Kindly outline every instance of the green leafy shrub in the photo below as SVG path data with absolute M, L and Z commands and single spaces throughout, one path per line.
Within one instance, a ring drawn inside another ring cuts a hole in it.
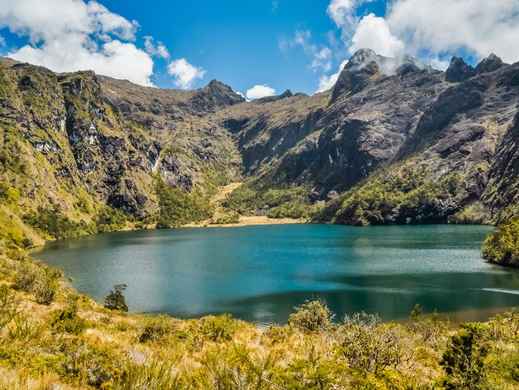
M 171 326 L 165 318 L 159 318 L 154 319 L 150 320 L 145 326 L 138 339 L 140 343 L 154 342 L 159 340 L 171 332 Z
M 378 374 L 387 368 L 396 368 L 401 361 L 403 356 L 403 348 L 400 344 L 400 336 L 394 327 L 386 325 L 380 323 L 380 317 L 361 313 L 345 319 L 345 323 L 340 329 L 340 334 L 342 337 L 340 352 L 347 362 L 349 366 L 355 369 L 374 373 Z
M 117 284 L 113 288 L 105 298 L 104 307 L 111 310 L 117 310 L 127 312 L 128 308 L 123 292 L 128 286 L 124 284 Z
M 71 304 L 66 308 L 62 310 L 58 310 L 53 313 L 52 318 L 50 322 L 52 328 L 54 332 L 61 333 L 66 333 L 73 334 L 77 335 L 83 332 L 86 327 L 86 321 L 77 315 L 77 307 L 75 304 Z
M 485 329 L 479 324 L 466 324 L 460 332 L 452 337 L 447 349 L 444 353 L 440 363 L 444 369 L 446 374 L 444 385 L 446 389 L 469 389 L 474 390 L 487 388 L 485 376 L 486 377 L 484 360 L 488 353 L 488 347 L 483 337 Z
M 227 315 L 215 316 L 209 316 L 201 318 L 198 323 L 197 330 L 203 337 L 211 341 L 216 342 L 220 342 L 227 341 L 231 340 L 234 334 L 237 329 L 237 323 L 231 316 L 226 314 Z
M 45 305 L 49 305 L 54 299 L 58 287 L 57 278 L 61 275 L 57 272 L 49 268 L 45 268 L 23 263 L 18 268 L 12 288 L 33 294 L 37 303 Z
M 326 304 L 318 300 L 313 301 L 308 301 L 296 308 L 296 311 L 289 316 L 288 323 L 290 326 L 298 329 L 304 332 L 316 332 L 326 330 L 332 325 L 333 315 Z
M 212 221 L 212 224 L 221 225 L 234 224 L 239 223 L 240 219 L 240 216 L 236 211 L 232 210 L 217 218 L 216 220 Z
M 493 233 L 488 236 L 484 243 L 482 253 L 484 258 L 493 263 L 509 266 L 519 267 L 519 217 L 515 217 L 499 226 L 496 232 Z

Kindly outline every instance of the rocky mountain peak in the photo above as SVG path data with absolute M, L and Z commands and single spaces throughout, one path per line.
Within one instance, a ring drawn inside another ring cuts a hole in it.
M 466 63 L 462 58 L 454 56 L 451 60 L 450 64 L 446 72 L 446 80 L 450 82 L 461 82 L 466 80 L 474 76 L 475 72 L 474 68 Z
M 335 102 L 340 95 L 345 93 L 354 94 L 361 91 L 369 82 L 370 80 L 378 78 L 382 75 L 380 64 L 381 56 L 378 56 L 373 50 L 367 49 L 361 49 L 352 56 L 342 71 L 333 89 L 331 103 Z
M 237 93 L 229 86 L 217 80 L 212 80 L 208 85 L 201 89 L 197 90 L 191 101 L 196 110 L 207 112 L 244 102 L 245 100 L 242 96 Z
M 501 58 L 496 55 L 492 53 L 486 58 L 481 61 L 476 67 L 476 72 L 477 74 L 493 72 L 500 68 L 504 65 L 504 63 Z

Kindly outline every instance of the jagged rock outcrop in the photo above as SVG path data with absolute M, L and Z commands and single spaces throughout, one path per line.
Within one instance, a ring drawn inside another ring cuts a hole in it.
M 461 82 L 473 77 L 476 73 L 475 69 L 471 66 L 466 63 L 462 58 L 458 57 L 453 57 L 447 70 L 446 71 L 446 80 L 450 82 Z

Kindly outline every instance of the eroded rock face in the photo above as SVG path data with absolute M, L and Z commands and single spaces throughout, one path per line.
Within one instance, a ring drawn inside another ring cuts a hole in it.
M 475 69 L 471 66 L 465 63 L 463 59 L 459 57 L 453 57 L 447 70 L 446 71 L 446 80 L 450 82 L 461 82 L 473 77 L 476 73 Z

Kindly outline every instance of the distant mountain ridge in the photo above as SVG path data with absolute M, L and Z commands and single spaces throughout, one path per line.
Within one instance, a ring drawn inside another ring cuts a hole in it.
M 508 65 L 492 54 L 474 68 L 455 57 L 446 72 L 437 71 L 411 58 L 396 60 L 380 56 L 367 49 L 354 54 L 342 71 L 333 90 L 311 96 L 287 91 L 281 95 L 248 102 L 228 86 L 215 80 L 199 90 L 181 91 L 144 87 L 87 72 L 57 74 L 43 68 L 4 59 L 0 62 L 0 114 L 2 150 L 1 163 L 3 214 L 24 230 L 23 216 L 50 205 L 59 206 L 72 220 L 89 222 L 105 205 L 138 219 L 152 219 L 160 209 L 155 183 L 158 177 L 170 187 L 193 192 L 244 179 L 246 184 L 226 206 L 248 213 L 298 214 L 288 204 L 297 201 L 318 220 L 357 224 L 445 222 L 495 222 L 505 215 L 514 214 L 519 200 L 517 121 L 519 97 L 519 64 Z M 21 206 L 15 208 L 7 193 L 17 192 Z M 278 191 L 275 200 L 270 199 L 273 190 Z

